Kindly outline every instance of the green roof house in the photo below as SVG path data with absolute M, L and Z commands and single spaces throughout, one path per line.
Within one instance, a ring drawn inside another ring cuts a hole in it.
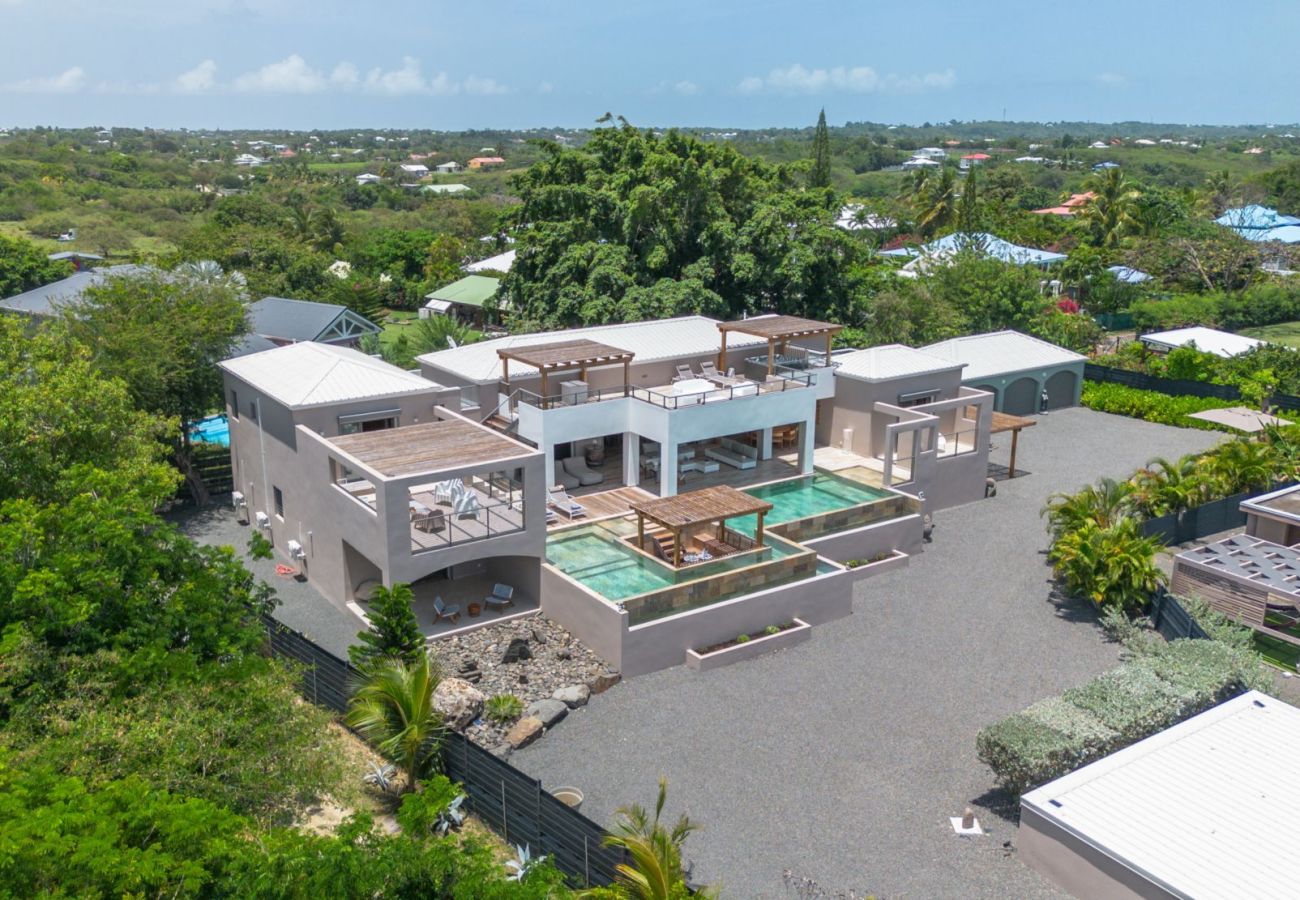
M 419 313 L 423 319 L 435 314 L 447 314 L 481 323 L 487 314 L 486 306 L 496 295 L 501 283 L 497 278 L 481 275 L 469 275 L 425 295 L 426 303 Z

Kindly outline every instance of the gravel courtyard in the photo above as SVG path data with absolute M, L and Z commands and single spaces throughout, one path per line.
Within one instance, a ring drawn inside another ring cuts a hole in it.
M 1039 511 L 1050 492 L 1076 488 L 1102 475 L 1123 476 L 1155 455 L 1172 457 L 1210 447 L 1221 434 L 1172 428 L 1073 408 L 1046 415 L 1021 435 L 1018 465 L 1030 474 L 998 484 L 998 497 L 937 514 L 933 543 L 907 567 L 860 583 L 853 617 L 815 629 L 812 640 L 800 647 L 701 675 L 681 667 L 633 679 L 599 696 L 547 739 L 514 755 L 512 762 L 550 785 L 575 784 L 586 792 L 585 813 L 603 823 L 622 802 L 652 802 L 659 775 L 669 778 L 669 814 L 686 811 L 705 828 L 687 841 L 696 880 L 721 885 L 727 898 L 785 897 L 782 870 L 813 878 L 827 892 L 855 890 L 890 898 L 1029 898 L 1062 896 L 1002 845 L 1016 840 L 1015 826 L 974 750 L 975 735 L 985 724 L 1113 666 L 1119 657 L 1086 609 L 1053 602 L 1044 555 L 1047 539 Z M 947 820 L 974 805 L 986 836 L 958 839 Z M 1005 464 L 1011 435 L 996 435 L 993 462 Z

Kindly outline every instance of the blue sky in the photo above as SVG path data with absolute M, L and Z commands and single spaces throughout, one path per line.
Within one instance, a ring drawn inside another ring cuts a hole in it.
M 618 0 L 492 0 L 480 3 L 394 0 L 0 0 L 0 125 L 147 125 L 161 127 L 440 128 L 583 126 L 608 109 L 640 125 L 772 126 L 809 124 L 823 105 L 832 124 L 855 120 L 913 123 L 1009 117 L 1022 120 L 1142 120 L 1212 124 L 1294 122 L 1300 119 L 1294 84 L 1294 36 L 1300 32 L 1300 3 L 1290 0 L 1091 1 L 1085 5 L 1015 0 L 801 0 L 658 0 L 653 4 Z

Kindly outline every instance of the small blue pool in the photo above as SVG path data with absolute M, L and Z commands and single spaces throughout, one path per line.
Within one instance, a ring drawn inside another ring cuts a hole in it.
M 228 447 L 230 442 L 228 421 L 225 415 L 215 415 L 203 419 L 191 426 L 190 434 L 192 440 L 218 444 Z

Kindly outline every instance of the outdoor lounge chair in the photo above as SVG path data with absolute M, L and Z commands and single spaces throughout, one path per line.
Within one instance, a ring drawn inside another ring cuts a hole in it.
M 458 478 L 436 483 L 434 487 L 434 499 L 435 503 L 451 506 L 455 504 L 458 498 L 465 493 L 466 488 L 462 480 Z
M 569 497 L 563 486 L 552 487 L 548 497 L 548 504 L 563 513 L 571 519 L 588 514 L 586 509 Z
M 708 379 L 715 379 L 720 377 L 721 373 L 719 373 L 715 365 L 712 361 L 701 362 L 699 367 L 702 375 Z
M 501 610 L 513 606 L 513 587 L 500 583 L 494 585 L 492 593 L 484 598 L 483 602 L 486 608 L 495 608 Z
M 561 460 L 555 460 L 553 469 L 554 483 L 558 486 L 567 489 L 575 489 L 582 485 L 578 477 L 570 474 L 566 471 Z
M 688 380 L 696 377 L 692 371 L 690 366 L 686 364 L 681 364 L 676 366 L 677 377 L 673 380 Z
M 448 620 L 455 624 L 458 620 L 460 613 L 460 607 L 458 604 L 446 605 L 440 596 L 435 596 L 434 603 L 434 625 L 444 619 Z
M 589 468 L 582 457 L 571 457 L 562 461 L 564 471 L 579 480 L 580 486 L 589 486 L 603 483 L 605 475 Z
M 472 518 L 477 519 L 481 506 L 476 493 L 466 491 L 456 500 L 453 509 L 457 518 Z
M 427 514 L 418 516 L 412 520 L 412 524 L 415 529 L 427 533 L 433 533 L 443 530 L 446 526 L 446 521 L 445 516 L 442 510 L 436 509 L 428 512 Z

